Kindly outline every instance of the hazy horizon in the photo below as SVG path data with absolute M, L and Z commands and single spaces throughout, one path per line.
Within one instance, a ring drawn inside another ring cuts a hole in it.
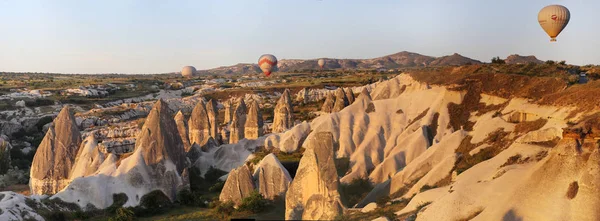
M 335 0 L 284 2 L 273 0 L 251 1 L 171 1 L 167 2 L 134 0 L 126 1 L 106 1 L 100 3 L 69 0 L 53 1 L 0 1 L 0 19 L 7 22 L 0 24 L 0 71 L 17 72 L 88 73 L 121 73 L 134 74 L 178 72 L 184 65 L 193 65 L 199 70 L 244 63 L 255 63 L 261 54 L 270 53 L 282 59 L 348 58 L 353 59 L 373 58 L 406 51 L 437 57 L 456 53 L 485 62 L 496 56 L 503 58 L 511 54 L 534 55 L 541 60 L 564 60 L 576 65 L 597 64 L 600 56 L 595 49 L 600 47 L 600 31 L 594 29 L 593 18 L 600 2 L 592 1 L 549 1 L 537 0 L 525 2 L 515 1 L 482 2 L 474 0 L 465 0 L 458 3 L 448 3 L 440 0 L 428 2 L 410 1 L 379 1 Z M 550 4 L 562 4 L 571 10 L 571 21 L 558 38 L 558 42 L 552 44 L 537 22 L 537 14 L 541 8 Z

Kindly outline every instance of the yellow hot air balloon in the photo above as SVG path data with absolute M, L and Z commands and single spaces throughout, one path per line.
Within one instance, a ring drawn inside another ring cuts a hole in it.
M 570 14 L 569 10 L 565 7 L 561 5 L 550 5 L 541 9 L 538 15 L 538 21 L 541 26 L 544 30 L 551 38 L 550 42 L 555 42 L 556 38 L 567 25 L 570 19 Z

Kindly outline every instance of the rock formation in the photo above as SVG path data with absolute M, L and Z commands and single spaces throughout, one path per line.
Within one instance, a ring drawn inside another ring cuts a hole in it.
M 372 98 L 369 91 L 365 88 L 363 88 L 363 89 L 359 95 L 359 97 L 357 98 L 364 97 L 368 98 L 368 100 L 372 100 Z
M 5 174 L 8 170 L 10 168 L 11 162 L 10 152 L 12 148 L 11 144 L 8 141 L 4 135 L 0 135 L 0 174 Z
M 211 132 L 209 117 L 205 105 L 203 101 L 199 101 L 197 105 L 193 109 L 191 116 L 188 122 L 189 132 L 189 141 L 191 144 L 195 143 L 201 146 L 204 146 L 208 140 L 210 136 L 210 130 Z
M 278 101 L 276 106 L 274 110 L 274 118 L 273 122 L 272 133 L 279 133 L 284 131 L 293 127 L 294 122 L 293 113 L 293 108 L 289 92 L 290 91 L 286 89 L 283 94 Z
M 244 134 L 245 130 L 244 128 L 246 120 L 246 112 L 247 108 L 245 103 L 243 99 L 240 99 L 239 103 L 236 108 L 232 119 L 232 122 L 230 126 L 230 137 L 229 142 L 230 144 L 235 143 L 244 138 L 245 138 Z
M 131 155 L 118 157 L 114 154 L 109 154 L 93 175 L 75 179 L 65 188 L 50 199 L 59 198 L 66 202 L 75 203 L 83 208 L 90 204 L 101 210 L 113 204 L 112 195 L 118 193 L 125 193 L 128 199 L 124 206 L 130 207 L 139 205 L 140 201 L 144 195 L 155 190 L 161 190 L 171 201 L 175 200 L 176 194 L 184 185 L 182 178 L 183 171 L 187 165 L 184 148 L 175 123 L 173 116 L 167 104 L 159 99 L 154 105 L 137 137 L 134 151 Z
M 226 101 L 223 104 L 225 110 L 224 123 L 227 124 L 231 123 L 233 116 L 234 111 L 235 113 L 235 106 L 231 99 Z
M 333 93 L 328 93 L 326 96 L 325 102 L 323 104 L 321 109 L 322 111 L 327 113 L 331 113 L 334 107 L 336 102 Z
M 252 100 L 249 107 L 244 129 L 245 130 L 244 134 L 245 138 L 250 139 L 256 139 L 261 136 L 263 135 L 263 120 L 261 112 L 259 111 L 259 107 L 258 103 L 254 100 Z
M 307 148 L 301 160 L 295 177 L 290 186 L 286 196 L 286 205 L 285 220 L 331 220 L 343 213 L 344 207 L 341 201 L 341 197 L 338 189 L 339 181 L 334 160 L 334 142 L 332 134 L 328 132 L 319 132 L 312 137 L 308 142 Z
M 105 155 L 98 147 L 97 141 L 94 136 L 88 136 L 82 143 L 77 154 L 74 166 L 73 167 L 70 178 L 71 180 L 80 177 L 88 176 L 96 172 L 99 167 L 105 159 Z
M 261 194 L 267 199 L 273 200 L 276 196 L 280 195 L 282 196 L 285 194 L 292 179 L 289 173 L 283 166 L 277 158 L 273 153 L 271 153 L 263 158 L 259 163 L 256 168 L 253 175 L 254 179 L 256 182 L 256 186 Z
M 349 102 L 347 97 L 346 94 L 342 88 L 338 88 L 335 93 L 335 97 L 336 97 L 334 106 L 332 110 L 332 112 L 338 112 L 345 108 L 345 107 L 349 105 Z
M 218 141 L 219 133 L 218 112 L 217 102 L 214 99 L 210 99 L 206 105 L 206 109 L 208 116 L 210 127 L 210 136 L 216 141 Z
M 65 106 L 54 120 L 54 124 L 49 129 L 39 146 L 33 160 L 30 175 L 30 186 L 33 194 L 54 194 L 66 186 L 70 180 L 70 174 L 73 167 L 78 150 L 81 143 L 81 136 L 74 117 L 70 112 L 68 106 Z
M 246 165 L 242 165 L 241 167 L 234 169 L 230 172 L 221 192 L 219 198 L 220 202 L 232 201 L 238 207 L 241 203 L 243 198 L 248 197 L 254 189 L 254 185 L 251 174 L 249 169 Z
M 354 94 L 351 88 L 347 88 L 345 91 L 347 99 L 348 99 L 348 103 L 351 104 L 354 102 L 355 98 Z
M 302 144 L 310 132 L 310 124 L 305 121 L 284 132 L 279 134 L 272 134 L 268 136 L 265 140 L 265 144 L 264 145 L 267 150 L 271 151 L 274 149 L 279 149 L 279 151 L 287 153 L 291 153 L 297 151 L 302 145 Z
M 188 152 L 191 147 L 191 145 L 188 136 L 189 132 L 188 131 L 187 122 L 185 121 L 185 117 L 181 111 L 178 111 L 174 119 L 176 123 L 178 131 L 183 143 L 185 151 Z
M 140 134 L 136 141 L 136 150 L 140 149 L 142 153 L 146 165 L 151 166 L 159 164 L 164 164 L 167 159 L 171 161 L 176 167 L 178 173 L 181 174 L 185 166 L 185 151 L 183 147 L 183 143 L 179 136 L 176 124 L 169 109 L 167 104 L 163 100 L 158 100 L 148 116 Z

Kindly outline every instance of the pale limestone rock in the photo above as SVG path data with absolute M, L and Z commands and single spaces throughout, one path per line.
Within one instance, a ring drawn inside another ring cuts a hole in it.
M 74 117 L 70 112 L 68 106 L 65 106 L 54 120 L 54 124 L 49 129 L 37 150 L 33 160 L 30 175 L 30 186 L 33 194 L 55 194 L 63 188 L 69 183 L 71 173 L 79 147 L 81 143 L 81 136 Z
M 250 139 L 256 139 L 259 137 L 263 136 L 263 120 L 261 112 L 260 112 L 258 103 L 254 100 L 253 99 L 250 103 L 246 120 L 244 128 L 245 132 L 244 133 L 245 138 Z
M 284 196 L 292 179 L 289 173 L 283 166 L 277 158 L 273 153 L 271 153 L 263 158 L 256 167 L 253 176 L 260 194 L 261 193 L 266 199 L 273 200 L 277 196 Z
M 189 140 L 190 144 L 196 143 L 201 146 L 205 145 L 208 140 L 210 136 L 210 124 L 208 114 L 205 105 L 203 101 L 199 101 L 197 105 L 193 109 L 191 116 L 188 122 L 189 132 Z
M 278 101 L 276 106 L 274 110 L 274 117 L 272 131 L 274 133 L 279 133 L 284 131 L 292 127 L 294 123 L 292 102 L 289 94 L 289 90 L 286 89 L 283 94 Z
M 228 177 L 220 194 L 219 199 L 221 202 L 232 201 L 238 207 L 241 203 L 243 198 L 249 196 L 254 189 L 254 185 L 251 174 L 249 169 L 246 165 L 242 165 L 242 166 L 232 170 L 229 174 Z
M 334 160 L 334 143 L 332 134 L 328 132 L 319 132 L 308 141 L 307 148 L 301 160 L 295 177 L 290 186 L 286 195 L 286 206 L 285 219 L 301 220 L 331 220 L 343 213 L 344 209 L 338 189 L 339 185 L 339 181 Z
M 326 96 L 325 102 L 323 104 L 321 109 L 322 111 L 327 113 L 331 113 L 334 107 L 336 102 L 335 99 L 334 95 L 332 93 L 328 93 Z
M 243 99 L 240 99 L 239 103 L 236 108 L 233 117 L 232 122 L 230 126 L 230 136 L 229 143 L 231 144 L 239 142 L 241 139 L 245 138 L 244 134 L 245 130 L 244 128 L 246 120 L 246 110 L 247 108 L 245 103 Z
M 191 147 L 188 134 L 190 134 L 189 133 L 186 121 L 185 122 L 185 117 L 181 111 L 178 111 L 174 119 L 176 123 L 178 131 L 184 145 L 184 149 L 188 152 Z
M 214 99 L 210 99 L 206 105 L 206 109 L 208 116 L 210 127 L 210 135 L 215 141 L 215 142 L 219 140 L 219 129 L 218 114 L 218 110 L 217 103 Z
M 345 108 L 345 107 L 349 105 L 349 102 L 347 96 L 346 98 L 346 94 L 342 88 L 338 88 L 335 93 L 335 102 L 332 112 L 338 112 Z

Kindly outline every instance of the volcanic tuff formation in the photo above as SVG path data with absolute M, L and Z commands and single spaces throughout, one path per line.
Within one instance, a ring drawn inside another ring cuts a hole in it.
M 50 127 L 37 150 L 33 160 L 30 175 L 30 185 L 32 193 L 37 194 L 54 194 L 66 186 L 70 181 L 71 170 L 72 170 L 81 140 L 81 136 L 74 117 L 70 112 L 66 105 L 55 119 L 52 127 Z
M 210 127 L 210 136 L 216 141 L 217 141 L 220 135 L 218 125 L 219 127 L 218 118 L 218 110 L 217 103 L 214 99 L 210 99 L 206 105 L 206 109 L 208 116 Z
M 237 106 L 234 113 L 230 127 L 230 135 L 229 142 L 230 144 L 235 143 L 236 143 L 240 140 L 245 138 L 244 134 L 245 130 L 244 128 L 246 120 L 246 114 L 247 108 L 245 103 L 243 99 L 239 99 L 239 103 L 235 106 Z
M 284 196 L 292 179 L 289 173 L 283 166 L 277 158 L 273 153 L 266 155 L 259 163 L 254 171 L 253 176 L 255 182 L 260 194 L 261 194 L 267 199 L 273 200 L 277 196 Z
M 210 135 L 211 127 L 208 114 L 205 105 L 203 101 L 199 101 L 193 110 L 190 118 L 188 122 L 189 132 L 189 141 L 191 144 L 195 143 L 203 147 L 211 136 Z
M 177 190 L 181 189 L 184 183 L 181 176 L 186 165 L 185 151 L 172 114 L 170 110 L 162 100 L 158 100 L 154 105 L 147 118 L 137 139 L 134 152 L 123 159 L 119 159 L 115 154 L 109 154 L 93 175 L 75 179 L 62 191 L 53 196 L 52 199 L 59 198 L 66 202 L 74 202 L 83 208 L 90 204 L 102 209 L 112 205 L 112 195 L 118 193 L 125 193 L 128 199 L 124 206 L 135 206 L 139 204 L 142 196 L 154 190 L 161 190 L 170 200 L 175 200 Z
M 339 191 L 339 180 L 337 174 L 336 166 L 334 162 L 334 139 L 331 133 L 323 132 L 314 135 L 308 142 L 307 148 L 301 160 L 295 177 L 289 187 L 286 197 L 286 207 L 285 218 L 296 220 L 331 220 L 343 213 L 344 209 Z
M 350 89 L 346 89 L 345 91 L 347 99 L 348 99 L 348 103 L 349 105 L 353 103 L 355 100 L 354 92 Z
M 241 203 L 243 198 L 248 197 L 254 189 L 254 184 L 251 173 L 249 169 L 246 165 L 243 165 L 238 168 L 234 169 L 230 172 L 221 192 L 219 198 L 221 202 L 232 201 L 238 207 Z
M 331 93 L 329 93 L 326 95 L 326 99 L 322 106 L 321 110 L 324 112 L 329 113 L 331 113 L 334 108 L 336 101 L 335 103 L 335 98 L 333 94 Z
M 259 137 L 263 136 L 263 120 L 261 112 L 260 112 L 258 103 L 254 100 L 252 100 L 249 107 L 244 128 L 245 132 L 244 133 L 245 138 L 250 139 L 256 139 Z
M 188 135 L 189 134 L 188 129 L 187 122 L 185 121 L 185 117 L 181 111 L 178 111 L 174 119 L 176 123 L 178 131 L 183 143 L 185 151 L 189 151 L 191 147 L 191 146 Z
M 346 98 L 346 94 L 342 88 L 338 88 L 335 93 L 335 102 L 332 112 L 338 112 L 342 110 L 344 108 L 349 105 L 349 102 L 347 96 Z
M 284 131 L 292 127 L 294 123 L 293 114 L 293 108 L 291 98 L 288 90 L 286 89 L 282 95 L 279 99 L 276 106 L 274 110 L 274 116 L 272 133 L 279 133 Z

